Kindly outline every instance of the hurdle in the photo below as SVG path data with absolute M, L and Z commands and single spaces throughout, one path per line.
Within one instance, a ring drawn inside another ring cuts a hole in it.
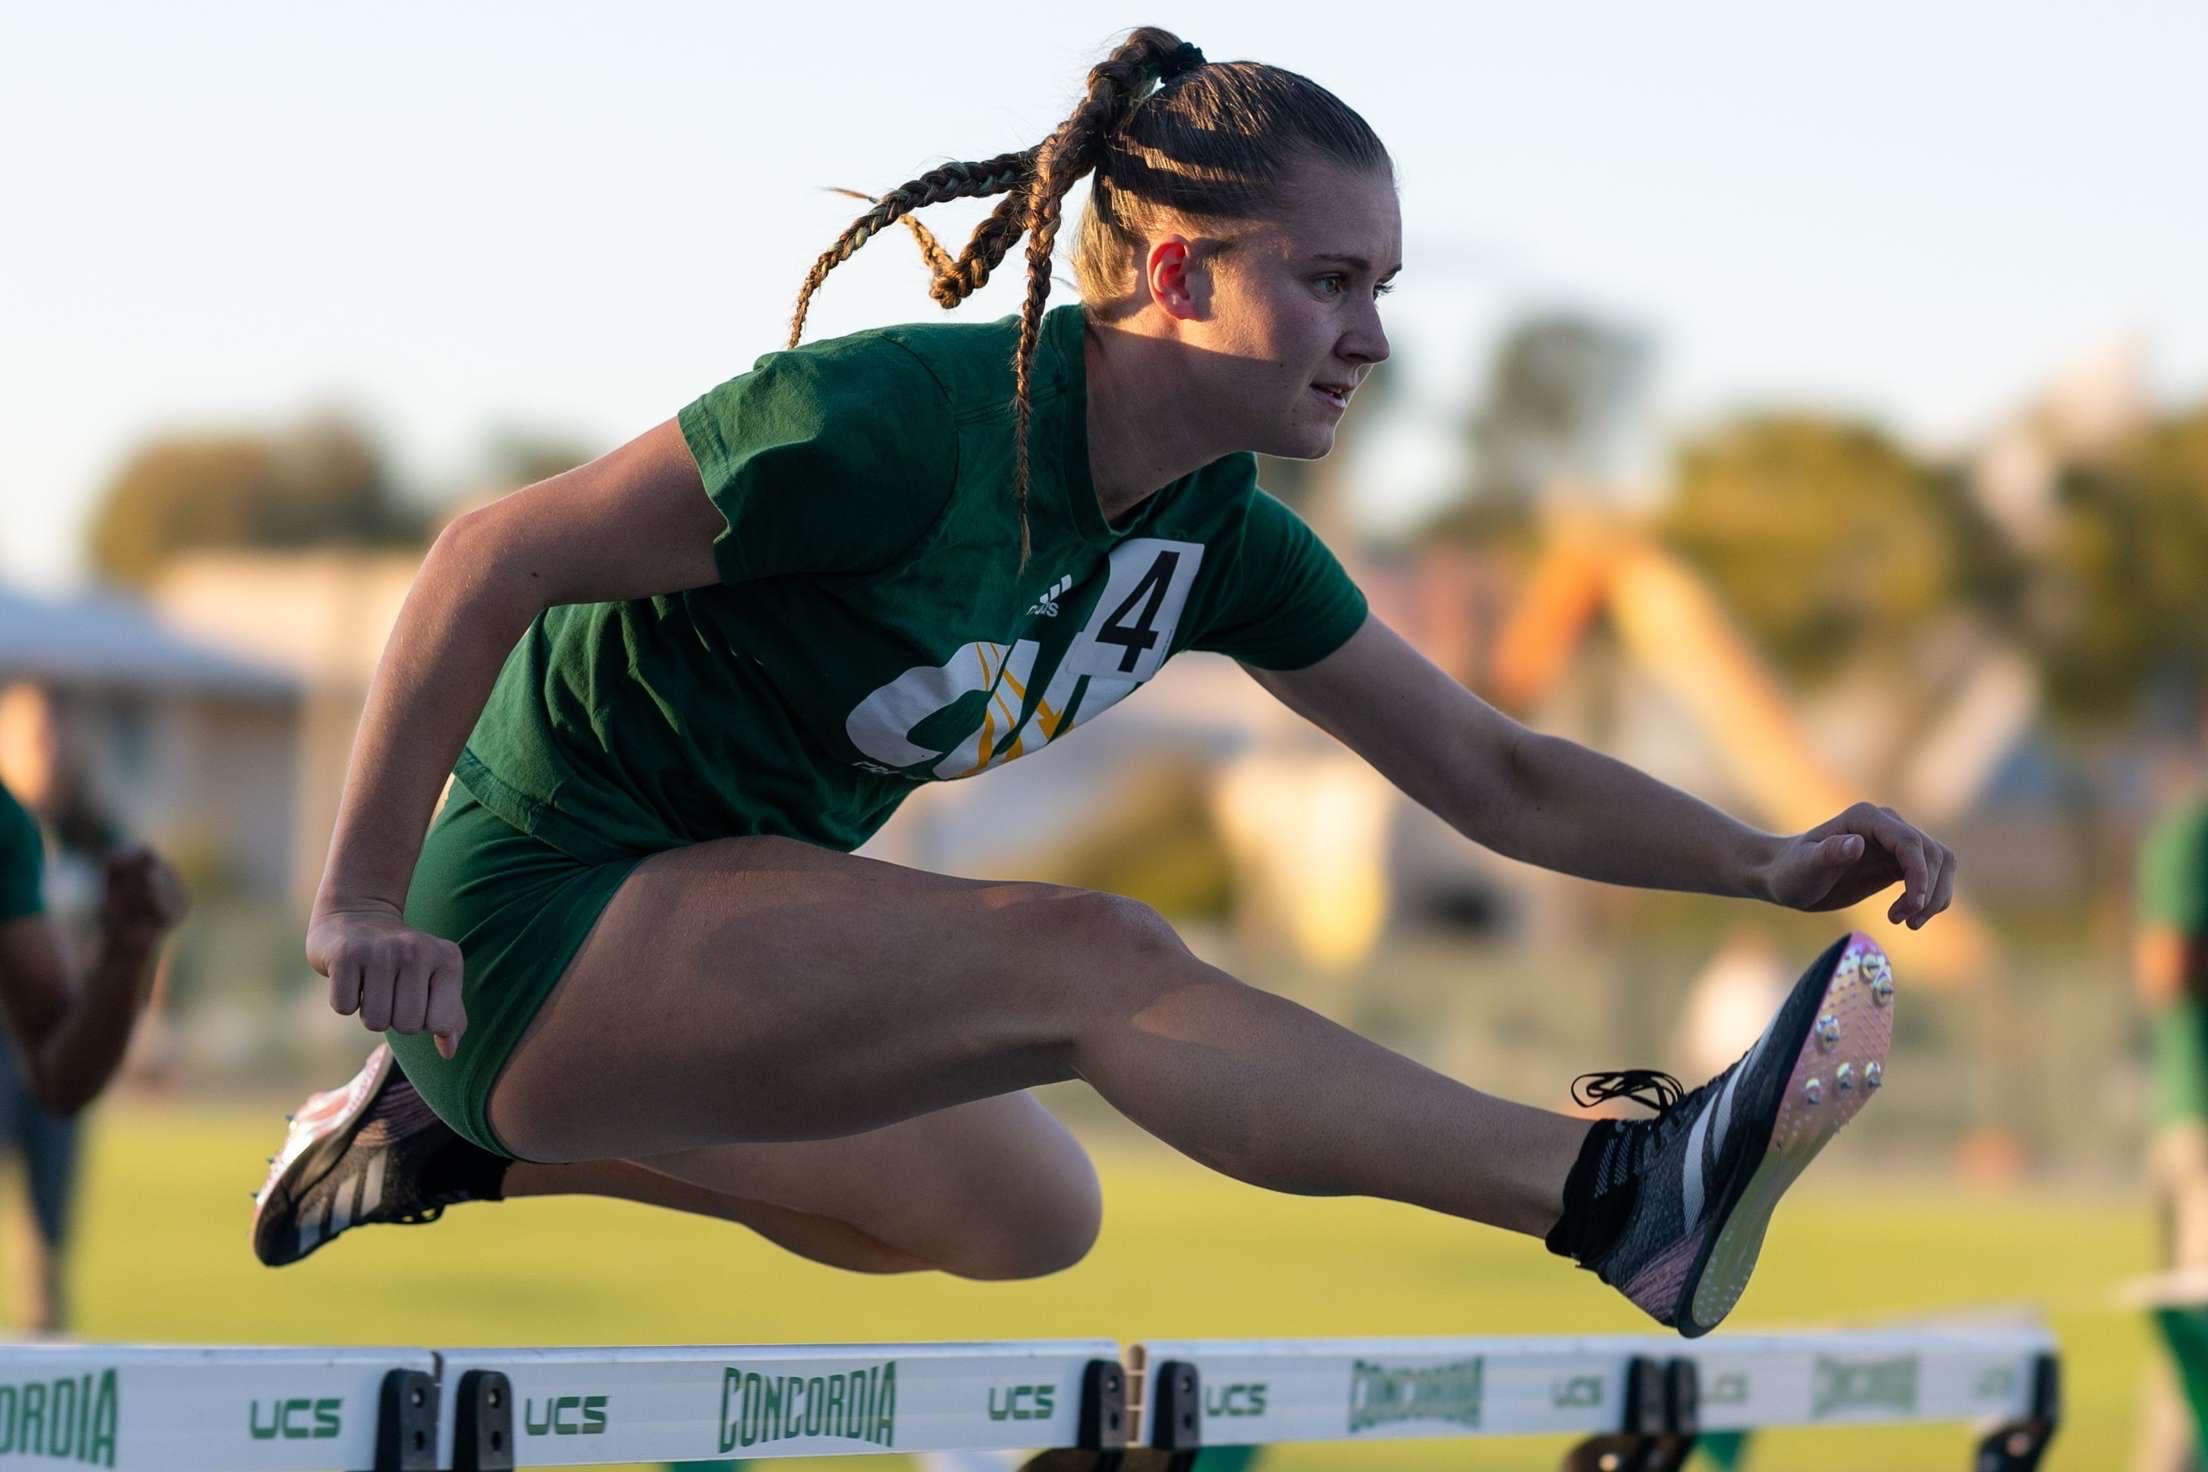
M 436 1355 L 427 1349 L 163 1347 L 12 1344 L 0 1348 L 0 1467 L 73 1465 L 108 1468 L 222 1469 L 226 1472 L 367 1472 L 387 1465 L 430 1465 L 439 1406 Z
M 1145 1410 L 1137 1432 L 1141 1445 L 1172 1454 L 1171 1467 L 1195 1466 L 1201 1447 L 1466 1435 L 1579 1434 L 1566 1467 L 1625 1472 L 1679 1468 L 1705 1434 L 1724 1436 L 1735 1458 L 1746 1435 L 1762 1427 L 1948 1421 L 1986 1424 L 1969 1462 L 1977 1472 L 2028 1472 L 2037 1465 L 2059 1422 L 2059 1364 L 2053 1339 L 2041 1330 L 1919 1330 L 1810 1335 L 1732 1335 L 1689 1343 L 1643 1336 L 1251 1341 L 1146 1341 L 1132 1347 L 1129 1379 Z
M 1913 1329 L 1822 1334 L 1728 1336 L 1691 1342 L 1652 1336 L 1137 1341 L 1067 1340 L 955 1344 L 430 1349 L 216 1348 L 79 1345 L 0 1346 L 0 1467 L 74 1465 L 147 1472 L 499 1472 L 517 1468 L 901 1453 L 988 1456 L 1035 1451 L 1034 1472 L 1179 1471 L 1278 1444 L 1567 1433 L 1578 1438 L 1563 1465 L 1572 1472 L 1654 1472 L 1681 1467 L 1704 1435 L 1737 1439 L 1763 1426 L 1945 1421 L 1980 1423 L 1971 1464 L 1979 1472 L 2032 1472 L 2060 1422 L 2057 1347 L 2044 1330 Z
M 451 1399 L 436 1467 L 454 1472 L 501 1472 L 508 1468 L 902 1452 L 1022 1450 L 1043 1447 L 1098 1449 L 1123 1445 L 1126 1435 L 1121 1354 L 1115 1341 L 1049 1341 L 959 1345 L 872 1344 L 868 1345 L 564 1350 L 454 1350 L 441 1353 L 443 1379 Z

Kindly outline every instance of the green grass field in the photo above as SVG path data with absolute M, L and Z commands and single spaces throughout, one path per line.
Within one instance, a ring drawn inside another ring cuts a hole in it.
M 1650 1327 L 1609 1290 L 1527 1242 L 1388 1203 L 1280 1198 L 1216 1177 L 1140 1141 L 1106 1148 L 1107 1221 L 1099 1248 L 1077 1269 L 1041 1282 L 986 1286 L 937 1277 L 867 1278 L 810 1266 L 736 1228 L 613 1203 L 546 1201 L 460 1208 L 433 1228 L 364 1230 L 296 1268 L 270 1273 L 253 1262 L 245 1241 L 250 1195 L 277 1140 L 273 1117 L 233 1110 L 129 1104 L 108 1108 L 95 1124 L 74 1279 L 79 1336 L 95 1340 L 225 1343 L 594 1344 L 1175 1336 L 1285 1336 L 1636 1331 Z M 2143 1199 L 2027 1192 L 1983 1195 L 1882 1181 L 1844 1143 L 1777 1217 L 1763 1266 L 1730 1327 L 1872 1324 L 1992 1305 L 2039 1304 L 2063 1340 L 2069 1418 L 2048 1465 L 2097 1472 L 2127 1457 L 2138 1381 L 2153 1349 L 2143 1320 L 2107 1307 L 2114 1283 L 2149 1266 L 2151 1232 Z M 1763 1468 L 1965 1467 L 1969 1436 L 1960 1426 L 1776 1433 L 1763 1440 Z M 1293 1448 L 1267 1454 L 1266 1467 L 1553 1468 L 1562 1443 L 1529 1440 Z

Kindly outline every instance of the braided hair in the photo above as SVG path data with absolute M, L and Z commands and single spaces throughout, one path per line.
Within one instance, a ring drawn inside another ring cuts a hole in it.
M 1027 237 L 1026 281 L 1014 367 L 1015 493 L 1023 568 L 1032 549 L 1027 512 L 1032 373 L 1064 198 L 1079 178 L 1093 175 L 1090 203 L 1079 227 L 1073 265 L 1084 297 L 1099 302 L 1127 294 L 1130 263 L 1149 229 L 1167 220 L 1250 220 L 1276 209 L 1289 176 L 1305 160 L 1318 159 L 1358 169 L 1393 169 L 1388 153 L 1366 122 L 1326 89 L 1291 71 L 1252 62 L 1207 63 L 1198 49 L 1167 30 L 1137 28 L 1088 74 L 1084 95 L 1069 117 L 1037 146 L 979 161 L 946 163 L 878 197 L 817 260 L 801 285 L 788 344 L 799 343 L 811 299 L 828 274 L 876 234 L 901 220 L 912 231 L 931 274 L 930 297 L 948 310 L 986 283 L 1023 233 Z M 912 214 L 920 208 L 956 199 L 1004 196 L 954 258 Z

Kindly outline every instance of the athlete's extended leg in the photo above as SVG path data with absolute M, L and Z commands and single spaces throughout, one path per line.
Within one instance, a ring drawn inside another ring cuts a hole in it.
M 490 1100 L 491 1124 L 519 1155 L 542 1160 L 661 1157 L 708 1146 L 839 1137 L 1039 1083 L 1080 1076 L 1139 1124 L 1200 1161 L 1255 1184 L 1298 1193 L 1379 1195 L 1526 1232 L 1545 1232 L 1561 1211 L 1563 1181 L 1588 1131 L 1585 1122 L 1484 1095 L 1199 961 L 1151 910 L 1091 891 L 946 878 L 779 839 L 744 838 L 654 856 L 624 883 L 515 1052 Z
M 1081 1077 L 1145 1128 L 1207 1165 L 1285 1192 L 1379 1195 L 1530 1233 L 1600 1274 L 1655 1317 L 1689 1335 L 1708 1332 L 1739 1299 L 1777 1199 L 1877 1086 L 1891 1037 L 1892 970 L 1867 936 L 1843 937 L 1814 962 L 1743 1060 L 1691 1093 L 1645 1070 L 1606 1076 L 1609 1097 L 1640 1096 L 1659 1117 L 1601 1127 L 1480 1094 L 1203 963 L 1146 907 L 1086 891 L 946 879 L 781 840 L 743 838 L 657 856 L 632 873 L 517 1048 L 488 1105 L 493 1128 L 520 1153 L 548 1159 L 667 1153 L 704 1145 L 851 1133 L 1056 1078 Z

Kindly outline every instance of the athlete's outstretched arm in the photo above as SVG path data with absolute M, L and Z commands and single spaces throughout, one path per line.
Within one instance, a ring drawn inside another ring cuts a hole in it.
M 1303 670 L 1248 672 L 1269 692 L 1356 751 L 1407 794 L 1471 839 L 1510 857 L 1585 878 L 1626 885 L 1760 898 L 1808 911 L 1843 908 L 1901 879 L 1906 887 L 1888 917 L 1916 928 L 1949 904 L 1955 867 L 1953 853 L 1890 811 L 1862 802 L 1804 834 L 1786 838 L 1761 832 L 1621 762 L 1568 740 L 1532 731 L 1490 706 L 1427 660 L 1376 616 L 1371 616 L 1339 650 Z
M 305 948 L 311 965 L 330 978 L 332 1006 L 376 1030 L 434 1031 L 448 1052 L 463 1030 L 458 947 L 406 928 L 400 915 L 432 807 L 511 649 L 541 611 L 556 604 L 632 599 L 703 586 L 718 578 L 711 544 L 726 524 L 709 499 L 676 423 L 671 419 L 601 458 L 468 513 L 448 525 L 423 561 L 380 658 L 353 749 Z

